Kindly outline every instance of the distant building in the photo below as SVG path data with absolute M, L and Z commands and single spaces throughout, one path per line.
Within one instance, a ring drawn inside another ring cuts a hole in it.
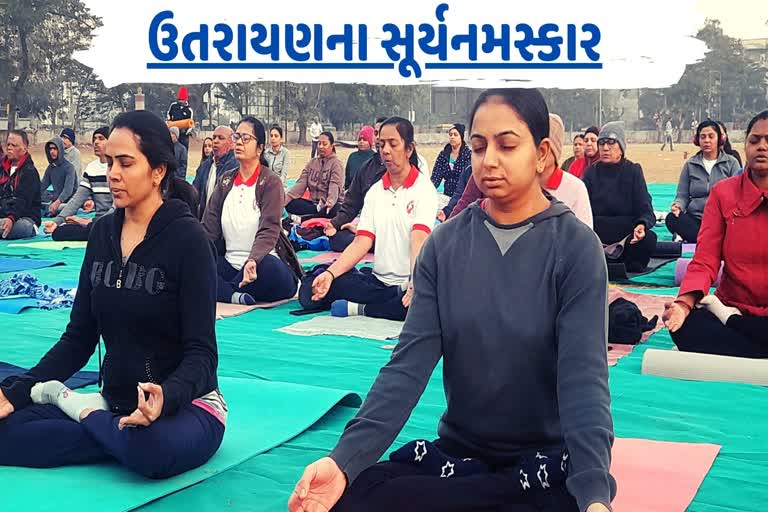
M 768 38 L 760 38 L 756 39 L 746 39 L 741 41 L 745 50 L 745 55 L 754 62 L 764 67 L 768 67 Z

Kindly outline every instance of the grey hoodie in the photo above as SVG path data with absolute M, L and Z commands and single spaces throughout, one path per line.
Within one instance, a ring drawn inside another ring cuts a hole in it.
M 78 184 L 82 179 L 82 158 L 78 148 L 74 145 L 64 150 L 64 156 L 66 160 L 70 162 L 75 170 L 77 177 Z
M 71 163 L 66 160 L 64 153 L 64 148 L 62 139 L 58 137 L 54 137 L 45 144 L 45 153 L 48 160 L 49 164 L 44 174 L 41 184 L 41 193 L 45 193 L 49 186 L 53 184 L 53 193 L 51 201 L 59 200 L 63 204 L 67 202 L 73 195 L 77 187 L 77 177 L 76 172 Z M 54 161 L 51 157 L 48 148 L 50 144 L 54 144 L 58 149 L 58 156 Z
M 364 469 L 376 463 L 397 436 L 423 392 L 438 361 L 443 358 L 443 379 L 447 405 L 438 426 L 439 437 L 494 465 L 510 464 L 518 454 L 567 447 L 571 463 L 566 484 L 582 512 L 595 501 L 609 506 L 617 487 L 609 472 L 613 434 L 607 366 L 607 269 L 599 237 L 562 203 L 552 198 L 550 208 L 516 225 L 497 225 L 477 203 L 435 230 L 423 246 L 414 273 L 415 294 L 391 360 L 381 370 L 357 416 L 349 423 L 331 456 L 352 482 Z
M 736 175 L 741 166 L 735 158 L 721 150 L 710 175 L 705 169 L 703 152 L 698 153 L 686 161 L 681 172 L 676 196 L 674 203 L 678 205 L 680 209 L 698 219 L 702 218 L 705 205 L 712 187 L 719 181 Z

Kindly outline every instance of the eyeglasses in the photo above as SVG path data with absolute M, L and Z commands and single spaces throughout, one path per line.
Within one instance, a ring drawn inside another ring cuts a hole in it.
M 608 138 L 604 139 L 599 139 L 597 142 L 599 146 L 607 145 L 612 146 L 617 144 L 618 142 L 616 139 Z
M 243 144 L 248 144 L 250 141 L 255 139 L 256 137 L 253 135 L 245 133 L 242 133 L 234 132 L 231 136 L 232 141 L 236 143 L 237 142 L 242 139 Z

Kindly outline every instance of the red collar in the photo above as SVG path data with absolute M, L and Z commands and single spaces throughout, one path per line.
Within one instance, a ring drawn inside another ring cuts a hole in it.
M 6 155 L 3 159 L 2 164 L 3 167 L 7 174 L 8 173 L 9 173 L 12 166 L 10 159 Z M 28 156 L 28 152 L 22 158 L 15 166 L 17 169 L 21 167 L 25 162 Z
M 760 206 L 764 200 L 765 193 L 759 189 L 751 179 L 751 172 L 747 167 L 740 176 L 741 183 L 740 183 L 737 202 L 739 210 L 743 215 L 749 215 L 755 211 Z
M 415 182 L 419 175 L 419 171 L 416 167 L 412 165 L 410 169 L 409 173 L 404 182 L 402 187 L 406 188 L 410 188 Z M 389 190 L 392 185 L 390 174 L 388 171 L 382 176 L 382 182 L 385 190 Z
M 561 184 L 563 179 L 564 172 L 560 167 L 556 167 L 554 171 L 545 184 L 545 188 L 550 190 L 554 190 L 558 189 Z
M 259 163 L 255 171 L 252 175 L 247 181 L 243 181 L 242 174 L 238 171 L 234 179 L 234 186 L 239 186 L 244 185 L 248 187 L 254 186 L 257 181 L 260 174 L 261 164 Z

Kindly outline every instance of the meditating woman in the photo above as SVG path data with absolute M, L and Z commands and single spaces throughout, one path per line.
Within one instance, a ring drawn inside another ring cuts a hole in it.
M 291 214 L 301 216 L 304 220 L 318 217 L 333 218 L 336 214 L 343 199 L 344 169 L 336 154 L 333 134 L 327 131 L 320 134 L 317 147 L 318 155 L 310 160 L 302 172 L 295 185 L 288 190 L 285 200 L 285 209 Z M 310 192 L 308 198 L 303 197 L 306 191 Z
M 345 171 L 344 191 L 349 189 L 354 179 L 364 164 L 372 157 L 376 154 L 374 143 L 374 126 L 365 125 L 360 130 L 358 136 L 358 149 L 348 155 Z
M 163 197 L 176 168 L 173 145 L 166 123 L 148 111 L 133 111 L 116 116 L 107 145 L 108 179 L 116 210 L 96 221 L 89 240 L 69 323 L 62 337 L 34 368 L 22 375 L 5 379 L 0 385 L 0 465 L 45 468 L 113 459 L 139 474 L 152 478 L 167 478 L 202 465 L 217 451 L 224 435 L 227 407 L 217 385 L 217 349 L 215 331 L 215 262 L 211 246 L 197 220 L 183 202 Z M 100 362 L 101 392 L 88 394 L 74 393 L 61 383 L 86 365 L 102 337 L 107 351 Z
M 416 263 L 413 300 L 396 348 L 377 378 L 357 416 L 348 424 L 332 454 L 308 466 L 289 499 L 289 511 L 417 511 L 606 512 L 617 488 L 609 472 L 613 434 L 608 381 L 606 325 L 607 271 L 600 244 L 592 231 L 568 209 L 543 193 L 538 177 L 549 151 L 547 106 L 537 90 L 501 89 L 482 92 L 471 114 L 470 142 L 474 178 L 488 198 L 437 229 L 427 240 Z M 402 429 L 442 357 L 447 406 L 437 427 L 438 441 L 415 440 L 391 454 L 388 461 L 378 462 Z
M 734 157 L 722 150 L 723 136 L 718 123 L 710 119 L 699 124 L 695 132 L 694 143 L 702 149 L 686 162 L 681 172 L 676 197 L 666 218 L 666 226 L 672 234 L 680 237 L 685 242 L 696 243 L 706 202 L 712 188 L 717 182 L 735 175 L 741 167 Z
M 768 358 L 768 276 L 765 265 L 768 260 L 768 209 L 765 198 L 768 193 L 768 111 L 763 111 L 751 120 L 748 126 L 746 144 L 746 168 L 742 174 L 722 181 L 714 186 L 706 204 L 695 254 L 681 285 L 677 299 L 667 307 L 664 319 L 678 348 L 685 351 L 755 358 Z M 723 261 L 721 281 L 714 295 L 709 295 L 710 287 L 716 281 Z
M 305 309 L 330 309 L 334 316 L 362 315 L 393 320 L 404 320 L 412 297 L 412 273 L 415 260 L 434 224 L 437 210 L 437 193 L 427 177 L 417 169 L 417 154 L 415 149 L 413 125 L 406 119 L 392 116 L 380 126 L 379 138 L 381 158 L 387 170 L 381 179 L 371 186 L 364 199 L 364 204 L 354 240 L 333 264 L 319 266 L 303 280 L 299 295 L 300 302 Z M 371 249 L 375 241 L 377 249 L 372 269 L 357 270 L 355 267 Z
M 614 261 L 624 263 L 628 272 L 640 272 L 646 268 L 656 247 L 657 235 L 651 230 L 655 225 L 656 219 L 641 166 L 625 158 L 626 144 L 623 128 L 619 122 L 607 123 L 601 131 L 598 140 L 600 160 L 588 169 L 583 179 L 588 191 L 594 219 L 594 229 L 604 245 L 620 243 L 624 246 Z
M 270 170 L 279 177 L 284 186 L 287 184 L 289 171 L 290 159 L 289 150 L 285 147 L 283 137 L 283 131 L 281 127 L 275 124 L 269 129 L 269 147 L 265 152 L 265 157 Z
M 258 302 L 272 302 L 293 297 L 296 293 L 298 278 L 294 269 L 300 268 L 293 249 L 282 231 L 280 223 L 284 200 L 284 190 L 280 178 L 268 169 L 264 156 L 266 133 L 263 124 L 254 117 L 245 117 L 239 124 L 236 132 L 232 136 L 234 143 L 234 153 L 240 165 L 238 170 L 222 176 L 211 197 L 203 218 L 203 226 L 208 236 L 221 250 L 218 260 L 217 301 L 227 303 L 252 305 Z
M 449 141 L 438 155 L 433 168 L 431 178 L 433 185 L 437 188 L 445 181 L 444 191 L 439 199 L 439 205 L 447 217 L 451 211 L 446 212 L 445 208 L 454 194 L 462 172 L 469 166 L 471 159 L 471 153 L 464 139 L 465 135 L 465 125 L 456 123 L 448 130 Z

